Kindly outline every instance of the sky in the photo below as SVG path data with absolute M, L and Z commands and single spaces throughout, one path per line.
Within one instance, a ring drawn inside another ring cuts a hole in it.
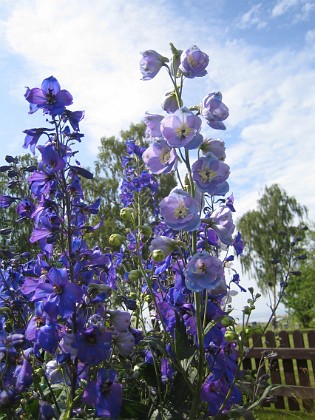
M 6 153 L 15 156 L 23 153 L 24 129 L 43 126 L 45 119 L 40 112 L 28 115 L 28 105 L 24 98 L 26 87 L 39 87 L 43 79 L 52 75 L 58 79 L 62 88 L 70 91 L 74 98 L 71 110 L 85 110 L 85 118 L 81 123 L 81 131 L 85 134 L 78 157 L 83 166 L 92 168 L 97 156 L 100 137 L 117 135 L 132 123 L 140 122 L 146 112 L 162 114 L 161 100 L 165 92 L 171 88 L 166 72 L 160 72 L 152 81 L 142 81 L 139 68 L 140 52 L 151 49 L 170 57 L 169 43 L 182 50 L 196 45 L 211 57 L 206 77 L 184 81 L 184 101 L 186 106 L 198 105 L 209 92 L 221 91 L 224 103 L 229 107 L 230 115 L 226 122 L 226 131 L 211 131 L 210 136 L 225 140 L 228 165 L 232 168 L 229 183 L 235 199 L 236 219 L 248 210 L 254 209 L 265 186 L 277 183 L 302 204 L 308 206 L 310 221 L 315 219 L 315 193 L 313 169 L 315 165 L 314 140 L 315 124 L 315 0 L 219 0 L 215 2 L 207 0 L 157 0 L 150 2 L 143 0 L 126 1 L 122 0 L 0 0 L 0 147 L 3 163 Z M 266 315 L 267 303 L 264 299 L 257 310 L 257 317 Z M 243 305 L 243 296 L 238 306 Z

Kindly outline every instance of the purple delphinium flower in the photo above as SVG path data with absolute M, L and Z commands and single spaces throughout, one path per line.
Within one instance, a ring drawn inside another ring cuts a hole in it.
M 116 372 L 112 369 L 100 368 L 97 373 L 97 379 L 89 383 L 83 394 L 83 403 L 95 406 L 95 412 L 97 417 L 116 419 L 120 413 L 122 402 L 122 385 L 116 382 Z
M 173 239 L 169 237 L 161 235 L 154 238 L 151 242 L 149 249 L 152 252 L 156 250 L 162 250 L 166 258 L 169 255 L 175 250 L 177 246 L 177 242 Z
M 120 332 L 116 332 L 113 337 L 113 342 L 115 345 L 119 354 L 122 356 L 126 357 L 130 356 L 133 352 L 134 351 L 135 339 L 134 335 L 129 331 L 124 331 Z
M 142 54 L 142 58 L 140 61 L 140 70 L 142 74 L 143 75 L 142 80 L 150 80 L 154 78 L 165 64 L 165 63 L 169 61 L 168 58 L 161 56 L 160 54 L 153 50 L 148 50 L 141 53 Z
M 211 256 L 207 251 L 203 251 L 196 254 L 191 258 L 187 264 L 185 272 L 185 277 L 186 287 L 190 290 L 197 292 L 207 289 L 211 292 L 215 291 L 220 284 L 224 279 L 224 271 L 222 262 L 218 258 Z
M 220 206 L 211 214 L 210 219 L 211 223 L 211 227 L 215 230 L 221 242 L 227 245 L 231 245 L 233 241 L 232 236 L 235 229 L 233 222 L 232 214 L 229 208 L 225 206 Z
M 0 208 L 8 208 L 11 204 L 17 200 L 15 197 L 13 197 L 5 195 L 0 195 Z
M 28 199 L 24 199 L 17 205 L 16 210 L 17 214 L 20 216 L 18 220 L 19 221 L 23 220 L 24 219 L 30 218 L 35 209 L 35 205 L 29 200 Z
M 49 142 L 42 146 L 37 146 L 37 148 L 40 152 L 41 154 L 42 160 L 40 163 L 40 168 L 50 173 L 53 173 L 64 169 L 66 165 L 66 161 L 61 157 L 60 157 L 58 152 L 53 144 L 54 143 Z
M 168 144 L 165 140 L 159 139 L 161 140 L 154 141 L 144 152 L 142 156 L 144 162 L 152 173 L 159 174 L 164 173 L 168 173 L 177 167 L 177 156 L 174 150 Z
M 146 125 L 146 129 L 145 133 L 148 140 L 151 140 L 155 138 L 162 138 L 161 130 L 160 125 L 164 117 L 162 115 L 156 114 L 150 114 L 147 111 L 143 120 Z
M 45 128 L 35 128 L 31 129 L 28 129 L 23 131 L 26 135 L 24 142 L 23 148 L 25 148 L 25 149 L 29 147 L 33 155 L 35 155 L 35 148 L 39 139 L 42 135 L 42 134 L 46 133 L 51 130 Z
M 176 97 L 175 91 L 169 91 L 171 92 L 166 92 L 163 98 L 161 106 L 162 106 L 162 109 L 168 113 L 173 113 L 179 108 L 177 96 Z M 181 107 L 182 105 L 182 100 L 180 105 Z
M 241 255 L 243 252 L 244 248 L 244 244 L 242 240 L 242 237 L 240 232 L 239 231 L 233 241 L 233 244 L 232 244 L 235 250 L 237 256 Z
M 227 106 L 222 103 L 222 95 L 220 91 L 215 93 L 211 93 L 206 96 L 203 100 L 201 106 L 201 112 L 202 116 L 206 119 L 207 123 L 211 128 L 216 129 L 225 130 L 226 128 L 222 121 L 226 119 L 229 115 L 229 110 Z
M 179 230 L 183 229 L 189 232 L 192 231 L 197 230 L 200 224 L 200 220 L 199 211 L 200 210 L 198 201 L 183 190 L 176 188 L 171 191 L 172 192 L 168 196 L 163 199 L 160 204 L 160 213 L 163 218 L 165 223 L 170 227 L 175 230 Z
M 163 136 L 171 147 L 175 147 L 179 148 L 187 146 L 194 138 L 199 132 L 201 127 L 201 119 L 185 107 L 180 108 L 172 114 L 167 115 L 161 122 L 161 132 Z
M 25 98 L 30 104 L 30 113 L 34 113 L 39 109 L 43 109 L 43 112 L 53 115 L 59 115 L 63 113 L 66 106 L 71 105 L 73 101 L 72 95 L 66 90 L 61 90 L 60 85 L 58 81 L 55 77 L 51 76 L 43 80 L 40 88 L 27 89 L 25 94 Z
M 196 183 L 198 187 L 201 191 L 206 192 L 212 195 L 225 195 L 229 188 L 228 184 L 226 181 L 229 176 L 230 172 L 229 166 L 225 163 L 219 160 L 213 155 L 206 155 L 208 156 L 200 157 L 192 166 L 193 179 Z
M 200 400 L 208 403 L 208 413 L 212 416 L 216 416 L 227 394 L 230 390 L 230 385 L 223 377 L 219 380 L 215 380 L 214 375 L 209 375 L 208 377 L 202 386 L 200 394 Z M 225 410 L 227 410 L 234 404 L 241 403 L 242 398 L 241 393 L 238 387 L 234 386 L 230 397 L 225 406 Z
M 103 332 L 97 327 L 93 326 L 86 329 L 77 334 L 76 339 L 77 356 L 83 363 L 96 365 L 107 359 L 111 353 L 111 347 L 112 333 L 108 331 Z
M 196 45 L 195 45 L 190 48 L 183 51 L 180 58 L 180 64 L 179 68 L 183 75 L 188 78 L 201 77 L 207 74 L 206 68 L 209 63 L 209 56 L 205 53 L 200 50 Z
M 57 315 L 63 317 L 67 317 L 72 315 L 75 309 L 77 303 L 81 302 L 83 294 L 81 287 L 69 281 L 68 277 L 68 273 L 66 269 L 51 268 L 47 275 L 48 283 L 39 283 L 31 300 L 34 301 L 43 300 L 43 310 L 51 317 L 56 319 Z
M 127 311 L 113 310 L 108 311 L 108 312 L 110 316 L 111 323 L 114 328 L 117 332 L 123 332 L 128 330 L 130 325 L 131 317 L 130 313 Z
M 226 201 L 225 205 L 229 208 L 230 208 L 231 211 L 234 212 L 236 211 L 234 207 L 234 198 L 233 193 L 228 197 L 227 196 Z
M 225 142 L 219 139 L 215 139 L 209 138 L 211 139 L 204 139 L 203 143 L 201 144 L 200 149 L 205 155 L 213 153 L 211 154 L 215 155 L 218 159 L 219 160 L 224 161 L 226 157 L 225 150 Z
M 73 112 L 68 110 L 65 110 L 62 117 L 64 122 L 69 121 L 69 122 L 71 126 L 74 131 L 80 131 L 79 128 L 79 122 L 84 118 L 85 114 L 85 112 L 83 111 L 77 111 Z

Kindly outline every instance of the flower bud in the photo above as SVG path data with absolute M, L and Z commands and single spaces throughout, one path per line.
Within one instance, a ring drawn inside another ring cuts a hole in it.
M 124 241 L 125 239 L 122 235 L 118 234 L 111 234 L 109 238 L 109 244 L 112 246 L 117 247 L 121 245 Z
M 128 207 L 127 207 L 120 210 L 120 215 L 121 219 L 125 221 L 128 220 L 132 219 L 132 218 L 134 215 L 134 210 L 132 208 Z
M 131 270 L 128 275 L 128 279 L 132 281 L 135 281 L 141 278 L 142 276 L 142 272 L 139 270 Z
M 140 228 L 140 232 L 146 237 L 150 237 L 152 234 L 152 229 L 151 227 L 146 225 L 147 226 L 141 226 Z
M 236 332 L 229 330 L 225 332 L 224 337 L 227 342 L 230 342 L 237 341 L 238 337 L 238 334 Z
M 221 320 L 221 324 L 225 327 L 227 327 L 233 325 L 234 325 L 235 321 L 233 317 L 229 316 L 224 316 Z
M 164 252 L 160 249 L 159 249 L 152 251 L 152 257 L 154 261 L 159 262 L 163 261 L 165 258 L 166 257 Z

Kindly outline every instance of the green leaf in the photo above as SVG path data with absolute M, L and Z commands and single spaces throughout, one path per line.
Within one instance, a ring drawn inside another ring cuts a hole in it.
M 127 399 L 123 399 L 122 402 L 122 407 L 119 419 L 144 419 L 148 417 L 149 411 L 149 406 L 145 404 L 140 402 Z
M 187 359 L 193 355 L 195 351 L 195 347 L 192 340 L 188 337 L 186 330 L 186 328 L 184 322 L 180 319 L 179 315 L 175 312 L 176 319 L 175 332 L 175 350 L 177 355 L 180 360 Z
M 146 382 L 148 386 L 157 387 L 158 385 L 158 379 L 156 376 L 154 365 L 149 363 L 143 363 L 137 366 L 139 366 L 139 374 L 142 379 Z

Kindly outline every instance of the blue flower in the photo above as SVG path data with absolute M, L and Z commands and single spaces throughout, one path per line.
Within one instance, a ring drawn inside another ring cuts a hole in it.
M 199 207 L 198 201 L 183 190 L 176 188 L 171 191 L 168 197 L 166 197 L 161 201 L 160 206 L 160 213 L 164 220 L 166 224 L 170 227 L 175 230 L 181 230 L 192 231 L 197 230 L 200 224 Z
M 97 373 L 97 379 L 89 383 L 83 394 L 83 403 L 95 406 L 96 417 L 116 419 L 120 413 L 122 402 L 122 385 L 116 382 L 116 372 L 112 369 L 100 368 Z
M 25 98 L 30 104 L 30 113 L 34 113 L 39 109 L 43 109 L 43 112 L 53 115 L 60 115 L 65 111 L 65 107 L 72 104 L 73 100 L 72 95 L 66 90 L 61 90 L 60 85 L 58 81 L 55 77 L 51 76 L 43 80 L 40 88 L 27 89 L 25 94 Z
M 185 272 L 185 277 L 186 287 L 194 292 L 198 292 L 203 290 L 208 289 L 211 293 L 216 294 L 218 288 L 223 282 L 225 286 L 225 284 L 223 264 L 218 258 L 211 256 L 207 251 L 203 251 L 194 255 L 187 264 Z

